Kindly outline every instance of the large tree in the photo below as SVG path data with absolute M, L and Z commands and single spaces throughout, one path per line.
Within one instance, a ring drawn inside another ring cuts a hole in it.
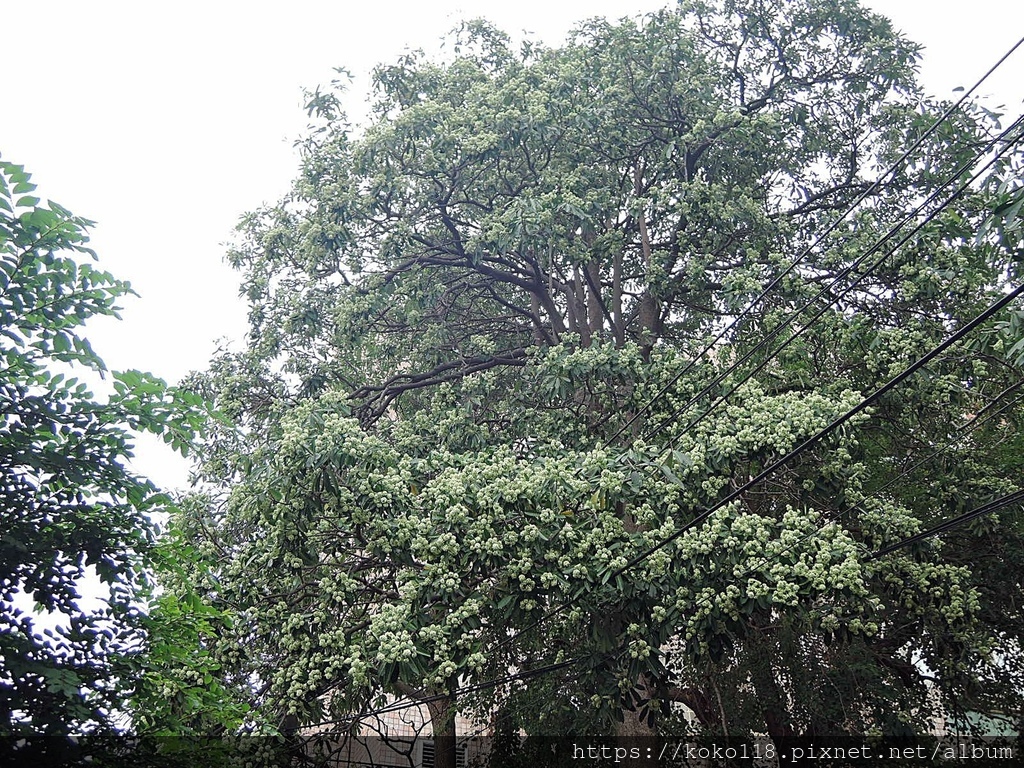
M 135 371 L 113 372 L 110 396 L 100 401 L 78 377 L 84 371 L 109 373 L 82 333 L 82 324 L 93 316 L 117 316 L 117 301 L 131 291 L 128 284 L 93 266 L 95 255 L 87 246 L 89 222 L 54 203 L 42 204 L 24 167 L 0 160 L 0 661 L 0 754 L 13 765 L 61 765 L 119 749 L 117 729 L 125 697 L 133 688 L 131 658 L 143 637 L 140 612 L 146 589 L 146 560 L 154 532 L 151 515 L 165 510 L 170 501 L 152 483 L 124 467 L 132 455 L 132 430 L 158 433 L 177 449 L 185 449 L 200 421 L 197 396 L 170 388 L 157 378 Z
M 1016 273 L 1015 248 L 990 212 L 1013 208 L 1014 152 L 988 170 L 989 183 L 924 202 L 981 149 L 1007 149 L 985 111 L 960 108 L 925 133 L 944 107 L 922 98 L 914 81 L 916 48 L 856 2 L 694 2 L 637 20 L 587 22 L 563 47 L 519 46 L 483 22 L 464 25 L 440 61 L 415 53 L 376 71 L 373 109 L 367 126 L 353 131 L 334 92 L 313 93 L 301 175 L 285 201 L 247 216 L 232 260 L 243 273 L 252 327 L 246 351 L 221 357 L 197 383 L 237 424 L 206 443 L 201 470 L 212 498 L 179 521 L 205 553 L 210 595 L 244 616 L 225 648 L 244 646 L 263 712 L 316 726 L 400 695 L 431 702 L 436 737 L 454 761 L 450 714 L 479 704 L 459 694 L 466 684 L 548 666 L 554 675 L 540 683 L 509 679 L 496 686 L 499 709 L 534 734 L 596 721 L 623 737 L 654 737 L 673 701 L 688 705 L 706 734 L 737 737 L 767 730 L 781 750 L 818 738 L 867 733 L 911 739 L 944 707 L 991 708 L 1016 700 L 1020 626 L 1018 578 L 998 596 L 984 582 L 1005 567 L 991 542 L 1020 542 L 1016 517 L 955 546 L 924 545 L 874 560 L 869 554 L 943 516 L 1013 490 L 1017 459 L 995 445 L 1013 432 L 1017 411 L 1005 410 L 981 432 L 953 433 L 1021 376 L 1011 348 L 1019 325 L 990 323 L 974 344 L 953 346 L 913 379 L 728 503 L 734 490 L 827 426 L 1001 295 Z M 922 214 L 878 247 L 889 226 L 923 203 Z M 882 170 L 920 138 L 920 147 L 893 175 Z M 781 351 L 775 345 L 814 318 L 808 330 Z M 954 465 L 945 480 L 935 462 Z

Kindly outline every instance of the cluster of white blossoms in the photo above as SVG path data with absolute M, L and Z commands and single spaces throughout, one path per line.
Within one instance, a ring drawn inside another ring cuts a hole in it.
M 862 563 L 864 548 L 840 525 L 824 525 L 814 507 L 772 504 L 756 514 L 735 501 L 652 553 L 622 579 L 609 579 L 639 554 L 674 536 L 680 525 L 726 491 L 738 463 L 787 452 L 861 401 L 854 391 L 769 393 L 751 382 L 734 394 L 730 405 L 675 438 L 671 451 L 639 439 L 626 454 L 606 449 L 573 452 L 538 443 L 527 448 L 498 447 L 472 454 L 438 447 L 413 458 L 365 431 L 330 397 L 300 405 L 282 418 L 276 465 L 287 481 L 317 497 L 316 505 L 273 501 L 269 486 L 249 485 L 244 501 L 272 522 L 281 551 L 258 562 L 267 570 L 290 568 L 295 579 L 316 578 L 316 589 L 294 604 L 279 602 L 265 611 L 279 633 L 285 660 L 276 689 L 297 702 L 337 678 L 366 691 L 380 686 L 383 669 L 409 683 L 442 686 L 456 675 L 473 675 L 484 668 L 496 628 L 530 621 L 536 612 L 570 596 L 585 599 L 563 618 L 575 627 L 601 612 L 601 600 L 653 590 L 645 599 L 646 623 L 632 622 L 619 640 L 629 660 L 648 663 L 658 657 L 665 632 L 678 634 L 696 656 L 711 653 L 714 642 L 753 611 L 783 611 L 802 606 L 826 629 L 876 634 L 878 600 L 868 595 L 866 579 L 874 573 L 915 585 L 915 601 L 934 600 L 950 623 L 961 622 L 979 605 L 963 574 L 950 568 Z M 551 349 L 528 367 L 530 375 L 566 379 L 643 366 L 638 354 L 597 344 L 587 350 Z M 875 500 L 858 511 L 866 540 L 880 544 L 918 529 L 912 514 Z M 822 456 L 822 478 L 838 477 L 855 496 L 861 487 L 863 469 L 852 460 L 853 437 L 844 432 L 833 437 Z M 318 560 L 301 553 L 303 542 L 325 554 Z
M 700 640 L 703 623 L 719 617 L 739 620 L 750 602 L 763 609 L 773 604 L 781 609 L 802 604 L 813 605 L 821 598 L 844 595 L 858 605 L 867 599 L 866 574 L 860 560 L 862 550 L 846 531 L 835 525 L 818 527 L 818 513 L 787 507 L 781 519 L 743 512 L 738 502 L 720 510 L 702 525 L 688 531 L 675 542 L 675 556 L 680 564 L 689 563 L 690 581 L 706 585 L 695 589 L 687 586 L 678 587 L 669 606 L 679 614 L 689 617 L 684 635 L 687 640 Z M 870 631 L 867 623 L 848 626 L 853 631 Z

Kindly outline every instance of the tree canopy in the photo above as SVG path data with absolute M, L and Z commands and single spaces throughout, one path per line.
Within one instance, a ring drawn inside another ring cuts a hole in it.
M 193 384 L 235 422 L 205 441 L 200 469 L 208 493 L 175 523 L 202 560 L 195 577 L 210 604 L 229 607 L 236 620 L 217 651 L 255 684 L 257 708 L 269 722 L 325 727 L 400 696 L 431 703 L 436 739 L 453 761 L 451 712 L 506 717 L 531 735 L 592 731 L 646 739 L 684 727 L 675 704 L 689 708 L 702 738 L 768 733 L 779 749 L 867 733 L 891 741 L 926 738 L 933 715 L 1014 709 L 1020 701 L 1020 506 L 881 557 L 872 554 L 949 516 L 1017 491 L 1021 311 L 1016 304 L 836 429 L 829 426 L 1008 292 L 1018 279 L 1016 124 L 1003 133 L 996 115 L 969 104 L 952 110 L 923 96 L 915 80 L 917 48 L 856 2 L 689 2 L 643 19 L 587 22 L 560 48 L 512 41 L 482 21 L 463 24 L 439 59 L 415 52 L 376 70 L 370 120 L 355 130 L 342 114 L 343 88 L 310 94 L 311 127 L 294 190 L 282 202 L 246 216 L 232 261 L 242 274 L 252 324 L 246 350 L 222 356 Z M 793 458 L 756 485 L 749 482 L 792 452 Z
M 170 388 L 157 378 L 135 371 L 109 372 L 81 332 L 89 317 L 117 315 L 117 301 L 131 291 L 129 285 L 92 265 L 95 255 L 87 246 L 90 223 L 53 202 L 42 204 L 24 167 L 0 160 L 0 588 L 0 747 L 6 764 L 58 766 L 83 759 L 86 740 L 92 750 L 112 749 L 121 708 L 134 683 L 126 659 L 138 652 L 142 636 L 140 611 L 147 583 L 146 564 L 154 533 L 151 515 L 166 509 L 169 501 L 151 482 L 124 468 L 132 453 L 132 430 L 157 433 L 176 449 L 185 450 L 202 420 L 196 395 Z M 98 401 L 79 377 L 84 370 L 111 376 L 112 392 L 104 402 Z

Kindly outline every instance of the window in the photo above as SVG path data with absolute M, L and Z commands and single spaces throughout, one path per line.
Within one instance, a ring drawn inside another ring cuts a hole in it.
M 420 743 L 422 743 L 421 762 L 420 764 L 421 768 L 434 768 L 435 762 L 435 748 L 433 740 L 425 740 Z M 456 746 L 456 764 L 457 768 L 466 768 L 468 763 L 467 756 L 467 745 L 463 743 Z

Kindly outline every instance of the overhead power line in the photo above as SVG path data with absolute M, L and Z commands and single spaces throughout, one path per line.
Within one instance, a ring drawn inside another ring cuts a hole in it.
M 808 450 L 911 376 L 951 346 L 957 343 L 1024 293 L 1023 285 L 995 302 L 961 329 L 874 392 L 859 404 L 804 441 L 726 497 L 703 512 L 680 529 L 635 557 L 611 574 L 614 579 L 638 565 L 756 485 L 797 456 Z M 608 446 L 640 417 L 651 409 L 656 401 L 668 393 L 697 361 L 717 344 L 805 259 L 808 254 L 839 226 L 842 220 L 899 168 L 916 148 L 930 135 L 1011 55 L 1024 43 L 1022 37 L 1006 54 L 901 155 L 897 161 L 837 219 L 753 300 L 734 321 L 664 386 L 607 441 Z M 588 657 L 578 657 L 567 661 L 459 688 L 449 693 L 396 702 L 381 709 L 365 712 L 344 719 L 317 723 L 323 725 L 353 721 L 463 694 L 494 687 L 508 681 L 528 679 L 572 666 Z M 497 647 L 505 646 L 571 605 L 571 602 L 563 602 L 543 615 L 540 619 L 501 642 Z M 944 524 L 943 531 L 967 521 L 967 514 L 977 516 L 994 509 L 993 502 Z M 1014 493 L 996 501 L 1004 501 L 1002 507 L 1020 500 Z M 909 539 L 891 547 L 908 546 L 913 541 Z M 888 552 L 880 550 L 871 556 L 877 557 Z M 917 536 L 933 535 L 932 529 Z
M 882 548 L 872 553 L 867 559 L 874 560 L 913 544 L 942 534 L 960 526 L 974 519 L 1012 505 L 1024 502 L 1024 490 L 1018 490 L 981 505 L 972 510 L 945 521 L 931 528 Z
M 643 439 L 649 440 L 672 425 L 673 421 L 707 395 L 776 338 L 801 314 L 852 274 L 908 223 L 914 219 L 944 191 L 977 163 L 977 158 L 965 163 L 946 179 L 927 199 L 879 238 L 851 264 L 842 270 L 832 281 L 802 305 L 791 312 L 762 337 L 757 344 L 653 428 Z M 1018 144 L 1024 136 L 1018 133 L 992 158 L 961 184 L 936 208 L 866 269 L 815 313 L 808 321 L 768 354 L 761 362 L 682 429 L 681 434 L 695 426 L 770 363 L 778 354 L 812 327 L 834 306 L 884 264 L 886 260 L 918 233 L 954 200 L 962 194 L 1007 152 Z M 1020 115 L 999 137 L 991 141 L 983 153 L 1024 125 L 1024 115 Z
M 704 521 L 717 511 L 741 496 L 745 492 L 768 477 L 791 460 L 804 452 L 869 406 L 903 381 L 999 311 L 1023 290 L 1023 285 L 1010 297 L 1005 297 L 980 315 L 955 334 L 880 388 L 854 408 L 831 423 L 818 433 L 808 438 L 784 456 L 764 469 L 761 473 L 697 516 L 673 534 L 630 560 L 608 576 L 609 580 L 620 576 Z M 573 605 L 578 596 L 556 604 L 528 626 L 500 642 L 496 647 L 504 647 L 527 632 L 531 631 Z M 805 331 L 824 313 L 809 321 L 796 335 Z M 954 195 L 932 212 L 932 217 L 953 199 Z M 965 171 L 959 169 L 951 178 L 955 179 Z M 1024 120 L 1023 116 L 1015 121 L 1015 125 Z M 890 237 L 891 230 L 882 239 Z M 989 151 L 987 147 L 978 154 Z M 795 335 L 784 343 L 790 343 Z M 1020 141 L 1020 135 L 1013 142 Z M 975 161 L 965 167 L 972 167 Z M 777 354 L 781 347 L 772 353 Z M 674 441 L 669 444 L 670 449 Z
M 978 413 L 976 417 L 966 424 L 944 444 L 906 469 L 896 476 L 857 502 L 823 517 L 819 524 L 789 545 L 756 563 L 734 578 L 734 581 L 742 583 L 744 579 L 757 573 L 766 566 L 790 552 L 814 535 L 821 532 L 825 527 L 861 507 L 870 499 L 878 496 L 899 482 L 925 463 L 944 452 L 956 442 L 979 428 L 987 422 L 1001 415 L 1024 400 L 1024 395 L 1017 397 L 998 408 L 990 411 L 1002 398 L 1024 385 L 1024 380 L 1019 380 L 1002 391 Z M 696 600 L 694 607 L 707 602 L 710 598 Z M 882 554 L 880 549 L 866 559 L 874 559 Z
M 749 488 L 765 479 L 791 459 L 805 451 L 869 406 L 919 370 L 944 351 L 964 338 L 979 326 L 1024 294 L 1024 284 L 995 302 L 963 327 L 847 412 L 768 467 L 764 471 L 700 515 L 681 529 L 632 559 L 624 566 L 612 573 L 612 578 L 621 575 L 681 536 L 695 525 L 734 500 Z M 458 688 L 443 694 L 426 695 L 415 699 L 409 696 L 383 708 L 361 713 L 347 718 L 318 723 L 320 725 L 350 722 L 464 694 L 495 687 L 505 682 L 528 679 L 572 666 L 586 660 L 589 656 L 581 656 L 558 663 Z M 981 515 L 1024 500 L 1024 489 L 1007 495 L 926 531 L 873 553 L 869 559 L 873 559 L 932 535 L 936 535 Z M 496 648 L 506 645 L 568 607 L 572 603 L 561 603 L 532 624 L 498 644 Z M 791 548 L 786 548 L 771 558 L 766 558 L 765 563 L 776 559 Z
M 865 200 L 880 189 L 887 180 L 903 167 L 908 158 L 995 72 L 1024 42 L 1023 36 L 956 101 L 952 104 L 865 190 L 832 222 L 779 274 L 722 330 L 692 359 L 678 372 L 640 409 L 634 414 L 604 443 L 609 446 L 641 417 L 651 409 L 656 401 L 665 395 L 702 359 L 712 350 L 746 317 L 771 294 L 778 285 L 790 274 Z
M 769 477 L 792 460 L 805 452 L 876 402 L 904 381 L 1010 304 L 1024 293 L 1024 283 L 995 302 L 971 321 L 864 399 L 857 405 L 805 440 L 785 455 L 770 464 L 756 476 L 746 482 L 672 534 L 628 561 L 625 565 L 613 572 L 612 577 L 620 576 L 674 541 L 724 507 L 734 501 L 751 488 Z
M 316 726 L 346 724 L 370 717 L 378 716 L 448 698 L 491 689 L 510 682 L 524 681 L 574 666 L 592 657 L 579 656 L 563 661 L 461 687 L 450 693 L 430 695 L 415 700 L 407 697 L 378 709 L 337 719 L 319 722 Z M 942 453 L 955 442 L 1024 400 L 1024 394 L 996 408 L 1002 398 L 1024 385 L 1023 379 L 1006 388 L 979 412 L 975 418 L 958 430 L 950 440 L 873 492 L 866 498 L 832 516 L 824 518 L 822 523 L 826 525 L 862 505 L 867 499 L 878 495 L 908 475 L 927 461 Z M 872 552 L 864 561 L 874 560 L 913 543 L 950 530 L 973 519 L 1011 505 L 1024 502 L 1024 491 L 1015 491 L 928 530 Z M 757 563 L 736 577 L 734 581 L 741 581 L 782 556 L 813 534 L 809 532 L 796 542 Z M 708 598 L 700 598 L 694 606 L 707 602 Z M 822 526 L 816 526 L 815 531 L 820 531 Z

